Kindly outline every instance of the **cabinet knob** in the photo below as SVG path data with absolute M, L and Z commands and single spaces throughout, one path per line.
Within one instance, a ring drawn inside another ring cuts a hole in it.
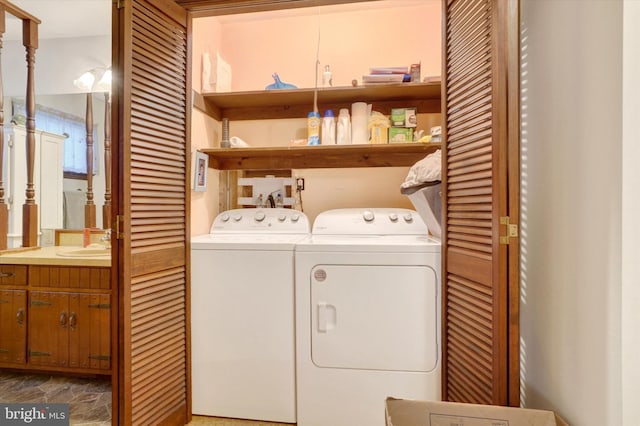
M 66 328 L 67 324 L 67 314 L 66 312 L 62 312 L 59 316 L 59 323 L 60 327 L 65 328 Z
M 23 309 L 19 309 L 17 312 L 16 317 L 17 322 L 19 325 L 23 325 L 24 323 L 24 311 Z

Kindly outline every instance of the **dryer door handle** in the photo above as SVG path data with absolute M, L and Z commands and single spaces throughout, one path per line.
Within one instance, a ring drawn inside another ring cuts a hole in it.
M 336 309 L 334 305 L 328 304 L 325 302 L 317 302 L 317 326 L 318 332 L 324 333 L 335 328 L 337 315 Z

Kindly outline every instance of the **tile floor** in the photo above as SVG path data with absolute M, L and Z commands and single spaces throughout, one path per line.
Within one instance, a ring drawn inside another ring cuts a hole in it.
M 36 403 L 69 403 L 70 424 L 77 426 L 111 426 L 111 407 L 112 401 L 110 380 L 101 378 L 88 379 L 75 377 L 67 377 L 45 374 L 23 374 L 0 371 L 0 402 L 9 403 L 31 402 Z
M 61 376 L 45 374 L 28 374 L 0 371 L 0 403 L 18 403 L 22 402 L 45 403 L 70 403 L 70 425 L 79 426 L 111 426 L 111 407 L 112 401 L 110 380 L 101 378 L 85 378 Z M 194 416 L 188 426 L 293 426 L 290 424 L 208 417 L 202 416 Z

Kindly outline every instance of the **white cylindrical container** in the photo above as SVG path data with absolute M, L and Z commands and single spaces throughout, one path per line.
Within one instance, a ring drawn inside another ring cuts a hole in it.
M 332 110 L 326 110 L 323 118 L 321 132 L 321 145 L 331 145 L 336 144 L 336 127 L 335 118 L 334 114 Z
M 340 110 L 337 123 L 337 131 L 336 142 L 338 145 L 351 144 L 351 123 L 350 119 L 349 110 L 345 108 Z
M 351 140 L 353 144 L 365 144 L 369 143 L 369 133 L 368 129 L 369 111 L 369 106 L 364 102 L 357 102 L 352 104 L 351 119 L 352 135 Z

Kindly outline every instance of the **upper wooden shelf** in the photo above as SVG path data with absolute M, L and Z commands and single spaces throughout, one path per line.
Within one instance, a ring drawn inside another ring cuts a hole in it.
M 221 170 L 283 170 L 313 168 L 342 168 L 410 166 L 441 147 L 441 143 L 405 143 L 407 144 L 353 145 L 270 147 L 246 148 L 204 149 L 200 151 L 209 155 L 209 167 Z
M 298 118 L 306 118 L 308 112 L 313 111 L 314 88 L 308 89 L 290 89 L 238 92 L 198 94 L 194 93 L 196 105 L 218 121 L 225 117 L 231 120 Z M 365 102 L 373 104 L 373 110 L 389 115 L 392 107 L 416 107 L 419 113 L 439 113 L 441 109 L 441 82 L 409 83 L 369 86 L 318 88 L 318 110 L 333 109 L 336 116 L 340 108 L 350 108 L 353 102 Z

